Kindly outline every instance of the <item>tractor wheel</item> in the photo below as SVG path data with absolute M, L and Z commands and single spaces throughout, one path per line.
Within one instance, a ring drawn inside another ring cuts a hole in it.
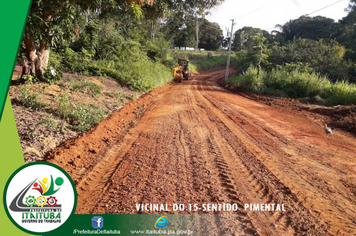
M 179 78 L 178 82 L 181 83 L 183 78 L 183 74 L 180 74 L 180 78 Z

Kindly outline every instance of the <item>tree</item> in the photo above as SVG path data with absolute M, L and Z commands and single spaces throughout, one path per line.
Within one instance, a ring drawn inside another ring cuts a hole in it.
M 268 32 L 264 30 L 259 29 L 259 28 L 248 27 L 244 27 L 235 32 L 235 34 L 233 44 L 233 50 L 237 51 L 246 50 L 248 51 L 246 52 L 252 52 L 255 45 L 254 41 L 249 38 L 262 34 L 266 39 L 266 43 L 271 43 L 273 40 L 273 36 Z
M 337 22 L 336 24 L 333 19 L 328 18 L 320 16 L 313 17 L 305 16 L 301 16 L 299 19 L 291 20 L 282 26 L 283 25 L 277 25 L 281 32 L 275 32 L 280 35 L 287 41 L 293 40 L 295 38 L 306 38 L 315 40 L 324 39 L 330 39 L 334 37 L 337 32 L 338 28 Z
M 33 0 L 30 10 L 27 24 L 24 32 L 23 43 L 25 52 L 28 62 L 23 64 L 28 68 L 24 71 L 41 78 L 48 67 L 50 48 L 57 45 L 74 41 L 75 37 L 79 38 L 79 34 L 84 29 L 77 26 L 79 25 L 78 19 L 86 18 L 86 24 L 89 23 L 88 18 L 93 12 L 96 17 L 103 20 L 119 18 L 117 13 L 125 13 L 130 10 L 137 18 L 143 18 L 150 21 L 150 28 L 151 38 L 154 38 L 158 23 L 157 19 L 164 17 L 166 12 L 171 11 L 175 17 L 180 15 L 189 16 L 191 12 L 197 9 L 205 9 L 210 8 L 216 4 L 224 0 L 188 0 L 184 1 L 180 0 L 87 0 Z M 136 26 L 143 22 L 124 20 L 122 16 L 120 21 L 121 31 L 130 34 Z M 124 26 L 130 26 L 125 29 Z
M 67 40 L 71 40 L 76 33 L 78 33 L 75 29 L 75 19 L 86 10 L 90 9 L 105 10 L 105 7 L 114 7 L 120 4 L 125 4 L 131 6 L 144 3 L 145 2 L 152 4 L 154 0 L 105 0 L 101 1 L 97 0 L 91 0 L 87 1 L 83 0 L 33 0 L 30 10 L 28 19 L 24 34 L 23 40 L 25 48 L 26 55 L 28 62 L 26 66 L 30 68 L 28 71 L 33 75 L 35 75 L 41 78 L 47 68 L 49 59 L 50 48 L 58 43 Z
M 174 45 L 178 46 L 179 47 L 195 47 L 196 43 L 196 35 L 195 37 L 196 29 L 196 24 L 195 17 L 187 17 L 181 26 L 177 30 L 176 28 L 177 33 L 176 37 L 173 39 Z
M 258 79 L 261 69 L 262 65 L 267 66 L 268 64 L 268 54 L 266 54 L 267 52 L 266 39 L 267 38 L 263 37 L 262 33 L 259 33 L 251 37 L 250 40 L 251 40 L 254 46 L 253 48 L 253 52 L 249 54 L 252 60 L 257 67 L 257 77 Z
M 346 69 L 348 66 L 346 62 L 343 58 L 345 53 L 345 48 L 335 41 L 333 39 L 329 42 L 325 40 L 321 39 L 319 41 L 308 39 L 303 39 L 299 38 L 289 42 L 283 46 L 276 46 L 272 47 L 272 52 L 269 61 L 275 64 L 282 65 L 286 63 L 302 63 L 307 64 L 317 72 L 330 77 L 333 81 L 338 80 L 344 79 L 348 77 L 348 72 Z
M 345 54 L 345 58 L 354 61 L 352 62 L 356 62 L 356 5 L 351 3 L 350 4 L 347 10 L 349 11 L 348 15 L 340 20 L 339 29 L 338 33 L 337 38 L 336 38 L 339 43 L 345 46 L 347 50 Z
M 150 34 L 152 40 L 155 36 L 156 31 L 158 26 L 165 16 L 169 11 L 169 5 L 167 1 L 161 0 L 157 0 L 152 4 L 145 4 L 143 7 L 144 14 L 146 19 L 150 22 Z
M 197 43 L 199 40 L 199 21 L 206 13 L 205 11 L 220 3 L 225 0 L 184 0 L 186 1 L 178 0 L 166 0 L 169 11 L 161 26 L 161 28 L 166 36 L 166 40 L 173 41 L 176 46 L 181 46 L 198 47 Z M 191 42 L 193 38 L 195 42 L 193 45 Z
M 213 51 L 219 49 L 222 44 L 222 40 L 224 39 L 223 32 L 219 25 L 216 23 L 212 23 L 205 19 L 201 19 L 202 22 L 200 26 L 200 30 L 199 35 L 200 39 L 199 44 L 199 48 L 203 48 L 207 50 L 211 50 Z

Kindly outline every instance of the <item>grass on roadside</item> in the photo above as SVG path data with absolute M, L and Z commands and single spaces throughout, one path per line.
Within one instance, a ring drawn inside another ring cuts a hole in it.
M 90 128 L 98 123 L 105 117 L 106 113 L 103 107 L 94 105 L 92 104 L 83 104 L 77 107 L 76 107 L 74 112 L 70 116 L 77 124 L 70 125 L 69 128 L 76 131 L 86 131 L 90 129 Z
M 55 96 L 56 102 L 57 103 L 56 106 L 55 111 L 58 116 L 65 120 L 71 113 L 73 109 L 73 105 L 70 100 L 69 95 L 70 94 L 66 93 L 61 96 Z
M 86 131 L 90 129 L 94 125 L 98 123 L 106 116 L 107 112 L 102 106 L 96 106 L 98 105 L 84 103 L 80 105 L 76 105 L 72 103 L 69 97 L 68 93 L 61 96 L 56 97 L 57 102 L 57 106 L 55 109 L 56 114 L 71 125 L 67 126 L 71 129 L 75 131 Z
M 42 108 L 46 106 L 46 104 L 41 103 L 40 100 L 40 91 L 33 92 L 26 86 L 22 86 L 20 90 L 20 92 L 18 98 L 20 102 L 23 106 L 27 108 L 31 108 L 35 109 L 38 108 Z
M 349 104 L 356 104 L 356 84 L 351 84 L 345 81 L 339 81 L 335 83 L 330 82 L 328 78 L 313 72 L 311 73 L 296 69 L 291 71 L 283 68 L 274 69 L 270 72 L 260 71 L 260 76 L 257 78 L 257 69 L 254 67 L 249 67 L 242 75 L 230 77 L 230 83 L 243 88 L 250 92 L 259 93 L 265 93 L 273 95 L 285 96 L 293 98 L 298 98 L 315 97 L 322 101 L 330 102 L 334 104 L 344 105 Z
M 95 96 L 98 95 L 102 94 L 103 88 L 93 82 L 89 81 L 86 79 L 80 81 L 76 80 L 70 80 L 71 88 L 72 90 L 77 92 L 77 91 L 88 94 L 95 95 Z

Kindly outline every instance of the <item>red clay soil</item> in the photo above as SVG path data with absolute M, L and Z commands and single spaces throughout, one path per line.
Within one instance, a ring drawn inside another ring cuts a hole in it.
M 306 111 L 269 105 L 229 91 L 217 85 L 216 80 L 224 76 L 224 71 L 211 73 L 194 76 L 192 80 L 173 85 L 167 85 L 154 90 L 139 100 L 132 102 L 77 139 L 69 141 L 52 151 L 47 157 L 49 161 L 61 166 L 72 176 L 76 183 L 78 194 L 77 214 L 140 214 L 136 208 L 136 203 L 166 203 L 170 206 L 174 203 L 192 204 L 217 203 L 236 203 L 240 206 L 237 212 L 217 213 L 230 215 L 226 221 L 213 221 L 198 227 L 209 227 L 215 234 L 238 235 L 356 235 L 356 137 L 347 132 L 337 129 L 333 137 L 326 138 L 321 116 L 314 115 Z M 267 203 L 284 204 L 285 211 L 263 212 L 245 211 L 242 206 L 246 204 Z M 185 214 L 210 214 L 202 210 L 193 212 L 186 209 Z M 178 214 L 171 211 L 166 213 Z

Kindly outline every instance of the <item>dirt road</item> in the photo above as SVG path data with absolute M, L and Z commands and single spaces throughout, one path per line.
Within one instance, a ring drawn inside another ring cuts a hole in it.
M 211 203 L 235 203 L 239 205 L 239 211 L 220 213 L 229 216 L 224 223 L 211 222 L 200 227 L 216 228 L 216 235 L 356 235 L 356 138 L 348 133 L 336 129 L 334 137 L 325 140 L 325 132 L 321 121 L 283 108 L 272 107 L 230 92 L 217 85 L 215 80 L 223 76 L 223 71 L 195 76 L 191 80 L 156 90 L 139 101 L 133 102 L 119 112 L 114 114 L 94 129 L 75 140 L 69 141 L 48 155 L 49 161 L 58 164 L 67 170 L 76 182 L 78 193 L 78 204 L 76 213 L 125 214 L 147 213 L 136 210 L 136 203 L 198 204 Z M 263 203 L 284 204 L 285 211 L 268 212 L 244 210 L 244 204 Z M 193 212 L 186 209 L 181 213 L 210 214 L 202 210 Z

